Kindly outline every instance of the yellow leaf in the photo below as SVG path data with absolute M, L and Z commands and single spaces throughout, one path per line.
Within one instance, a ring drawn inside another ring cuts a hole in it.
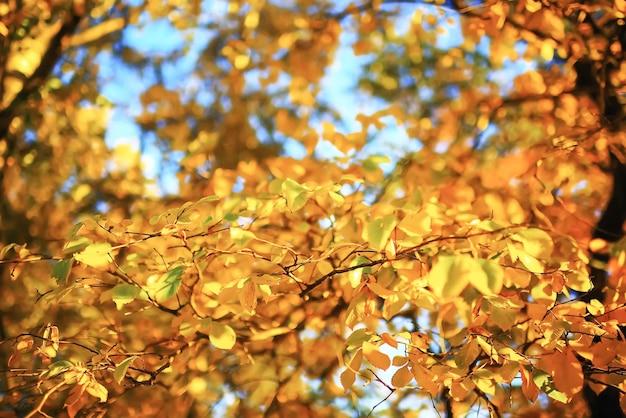
M 511 238 L 521 242 L 525 252 L 535 258 L 545 260 L 549 258 L 552 253 L 554 246 L 552 237 L 544 231 L 536 228 L 528 228 L 512 236 Z
M 87 393 L 94 397 L 99 399 L 100 402 L 106 402 L 108 395 L 108 390 L 102 385 L 94 380 L 92 380 L 87 384 L 86 389 Z
M 524 251 L 517 249 L 516 253 L 520 261 L 529 272 L 536 273 L 543 273 L 544 269 L 543 265 L 535 258 Z
M 74 258 L 78 261 L 84 264 L 100 270 L 103 270 L 107 268 L 112 260 L 110 253 L 112 246 L 108 243 L 89 244 L 82 252 L 75 254 Z
M 376 295 L 381 297 L 381 298 L 385 299 L 396 296 L 398 295 L 396 291 L 387 289 L 375 282 L 371 281 L 367 283 L 367 287 L 371 289 Z
M 432 217 L 425 212 L 416 212 L 408 215 L 399 223 L 398 228 L 410 236 L 415 236 L 422 237 L 426 235 L 431 232 Z
M 549 41 L 543 41 L 541 45 L 540 54 L 543 59 L 547 61 L 551 61 L 554 57 L 555 47 L 553 43 Z
M 595 238 L 590 241 L 589 246 L 589 250 L 596 253 L 604 252 L 608 252 L 609 246 L 608 242 L 603 239 L 599 238 Z
M 280 277 L 273 275 L 265 274 L 263 274 L 259 276 L 253 276 L 252 279 L 253 282 L 259 285 L 267 285 L 272 286 L 281 284 L 280 283 Z
M 486 394 L 491 395 L 495 395 L 495 385 L 494 380 L 485 376 L 481 376 L 475 373 L 472 377 L 473 382 L 480 391 Z
M 473 260 L 476 265 L 481 268 L 483 275 L 475 266 L 474 269 L 475 273 L 471 274 L 470 282 L 472 286 L 485 295 L 491 295 L 498 294 L 502 288 L 504 280 L 504 273 L 501 267 L 496 263 L 490 260 Z
M 249 29 L 254 29 L 258 26 L 259 22 L 260 15 L 258 10 L 251 10 L 246 16 L 246 17 L 244 21 L 244 26 Z
M 447 299 L 453 298 L 459 296 L 468 285 L 473 274 L 476 274 L 485 276 L 485 272 L 480 267 L 472 258 L 466 255 L 460 255 L 456 256 L 440 256 L 428 275 L 428 282 L 435 295 Z
M 250 62 L 250 56 L 246 55 L 237 55 L 234 60 L 233 64 L 236 69 L 242 70 L 246 68 Z
M 236 334 L 234 330 L 229 326 L 218 322 L 212 322 L 210 327 L 209 336 L 210 341 L 213 345 L 219 349 L 228 350 L 232 349 L 235 344 L 236 340 Z
M 391 234 L 396 225 L 396 220 L 394 214 L 390 214 L 382 218 L 375 219 L 369 222 L 363 234 L 363 238 L 368 241 L 373 248 L 379 251 L 384 249 Z
M 233 242 L 240 246 L 244 246 L 248 244 L 248 243 L 257 238 L 253 232 L 234 227 L 230 229 L 230 236 Z
M 375 367 L 383 370 L 387 370 L 390 366 L 391 362 L 388 356 L 380 352 L 377 346 L 369 342 L 363 342 L 363 353 L 366 359 Z
M 98 40 L 111 33 L 119 31 L 126 25 L 125 19 L 121 17 L 117 18 L 105 19 L 97 25 L 87 28 L 70 38 L 69 43 L 70 46 L 80 46 Z
M 76 188 L 72 190 L 71 195 L 73 200 L 76 202 L 80 203 L 91 191 L 91 186 L 87 184 L 79 184 Z

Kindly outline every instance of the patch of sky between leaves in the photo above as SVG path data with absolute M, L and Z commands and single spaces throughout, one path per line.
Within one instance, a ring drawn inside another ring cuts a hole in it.
M 107 130 L 105 140 L 109 148 L 113 149 L 121 145 L 129 146 L 136 151 L 141 151 L 144 174 L 148 179 L 161 180 L 156 183 L 161 187 L 154 187 L 152 191 L 157 195 L 178 193 L 178 183 L 175 176 L 176 169 L 171 163 L 173 159 L 179 161 L 182 157 L 182 153 L 171 153 L 169 161 L 165 161 L 153 135 L 141 135 L 141 131 L 134 119 L 144 111 L 139 100 L 141 93 L 158 81 L 152 68 L 136 69 L 115 61 L 111 53 L 103 52 L 96 58 L 100 69 L 99 77 L 103 85 L 101 94 L 114 104 L 111 122 Z M 175 29 L 167 18 L 150 21 L 148 13 L 144 13 L 140 18 L 138 26 L 132 26 L 124 30 L 123 41 L 124 45 L 150 57 L 163 57 L 181 50 L 187 36 L 191 41 L 190 48 L 173 62 L 165 62 L 162 67 L 163 83 L 166 88 L 175 89 L 182 89 L 182 100 L 189 100 L 197 92 L 199 81 L 192 74 L 201 51 L 211 34 L 215 37 L 215 32 L 199 28 L 182 32 Z M 198 18 L 200 25 L 215 18 L 215 13 L 224 14 L 228 6 L 227 1 L 210 1 L 203 3 L 203 12 Z M 181 86 L 180 80 L 185 80 Z
M 139 98 L 141 92 L 156 82 L 155 74 L 146 69 L 140 73 L 113 61 L 111 54 L 103 53 L 99 58 L 101 78 L 105 80 L 101 93 L 116 105 L 106 137 L 107 145 L 112 148 L 120 144 L 140 145 L 139 137 L 140 131 L 133 118 L 143 111 Z M 360 67 L 367 61 L 368 56 L 355 56 L 351 47 L 357 37 L 353 31 L 345 30 L 342 34 L 335 58 L 322 80 L 320 97 L 338 111 L 342 120 L 339 126 L 347 132 L 359 131 L 360 127 L 356 120 L 358 113 L 370 115 L 388 106 L 384 101 L 370 97 L 365 97 L 354 89 Z M 185 35 L 175 29 L 167 19 L 151 21 L 146 17 L 141 17 L 139 26 L 126 29 L 124 33 L 124 42 L 128 47 L 152 56 L 165 56 L 182 48 L 185 42 Z M 164 63 L 162 69 L 164 87 L 183 91 L 183 100 L 196 96 L 201 82 L 193 73 L 198 57 L 207 40 L 217 33 L 204 29 L 188 29 L 191 45 L 186 52 L 173 62 Z M 371 126 L 368 135 L 372 138 L 355 158 L 364 159 L 371 155 L 382 154 L 390 157 L 390 163 L 380 166 L 386 173 L 390 172 L 397 161 L 408 152 L 420 151 L 422 145 L 418 140 L 409 138 L 405 130 L 397 125 L 395 120 L 390 116 L 381 119 L 386 126 L 376 133 Z M 459 15 L 428 5 L 406 5 L 401 7 L 396 24 L 396 30 L 400 37 L 409 29 L 412 16 L 418 10 L 439 13 L 442 31 L 437 40 L 437 47 L 444 50 L 459 46 L 463 40 Z M 162 154 L 154 143 L 143 143 L 142 148 L 146 177 L 153 178 L 160 175 L 160 193 L 169 194 L 178 192 L 178 182 L 173 174 L 157 173 L 162 161 Z M 523 60 L 506 62 L 502 69 L 493 71 L 489 77 L 501 85 L 503 90 L 510 90 L 515 76 L 537 65 Z M 203 3 L 203 14 L 199 21 L 211 21 L 226 13 L 227 1 L 209 1 Z M 314 154 L 326 160 L 344 156 L 330 143 L 321 139 Z M 301 143 L 289 138 L 282 138 L 286 155 L 296 158 L 302 158 L 305 152 Z M 489 54 L 489 40 L 485 38 L 477 47 L 484 54 Z M 247 82 L 258 85 L 258 77 L 247 77 Z M 210 102 L 209 94 L 202 97 L 202 101 Z M 317 124 L 320 130 L 323 121 L 311 121 Z M 520 51 L 526 46 L 518 44 Z M 258 121 L 252 121 L 252 125 L 259 125 Z

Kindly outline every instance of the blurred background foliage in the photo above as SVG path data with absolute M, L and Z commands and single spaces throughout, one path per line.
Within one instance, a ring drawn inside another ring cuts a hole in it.
M 53 262 L 67 253 L 67 238 L 75 224 L 100 213 L 99 221 L 87 223 L 91 236 L 104 238 L 133 221 L 133 231 L 146 231 L 150 217 L 204 196 L 256 195 L 266 179 L 290 177 L 303 183 L 312 178 L 321 184 L 347 174 L 363 180 L 359 193 L 366 204 L 403 198 L 417 205 L 422 196 L 435 196 L 449 216 L 460 216 L 470 208 L 479 216 L 500 218 L 515 224 L 538 223 L 555 228 L 554 238 L 571 237 L 583 247 L 608 194 L 610 180 L 604 172 L 609 150 L 620 150 L 623 143 L 621 107 L 615 105 L 626 80 L 622 58 L 624 15 L 619 2 L 553 3 L 530 0 L 479 3 L 450 0 L 427 3 L 376 0 L 363 2 L 238 0 L 227 1 L 9 0 L 0 4 L 0 216 L 1 276 L 0 325 L 3 368 L 9 360 L 15 335 L 40 332 L 49 322 L 60 328 L 64 337 L 93 346 L 100 353 L 122 344 L 127 352 L 153 352 L 142 367 L 146 370 L 168 357 L 190 369 L 186 380 L 167 372 L 135 384 L 131 395 L 120 386 L 106 386 L 117 401 L 89 407 L 92 415 L 108 410 L 115 416 L 209 416 L 211 408 L 237 416 L 256 416 L 267 395 L 254 389 L 254 378 L 277 374 L 283 357 L 292 357 L 295 343 L 290 337 L 251 344 L 248 355 L 258 359 L 241 370 L 238 356 L 199 345 L 194 355 L 177 356 L 168 313 L 154 309 L 126 317 L 88 290 L 75 288 L 71 298 L 60 294 L 50 272 Z M 331 320 L 307 338 L 303 333 L 297 366 L 308 373 L 265 410 L 283 416 L 352 416 L 358 408 L 336 383 L 337 353 L 344 341 L 327 329 Z M 32 409 L 40 389 L 32 380 L 3 375 L 2 404 L 19 413 Z M 321 300 L 293 312 L 272 313 L 275 327 L 315 311 L 322 322 L 338 314 Z M 49 415 L 61 416 L 64 399 L 51 397 Z M 388 410 L 416 410 L 404 402 L 412 395 L 405 394 Z M 90 274 L 82 265 L 71 272 L 74 279 L 87 280 Z M 288 233 L 295 223 L 280 225 L 285 242 L 300 240 Z M 12 262 L 42 257 L 46 262 Z M 111 281 L 89 285 L 110 288 Z M 45 301 L 52 291 L 56 303 Z

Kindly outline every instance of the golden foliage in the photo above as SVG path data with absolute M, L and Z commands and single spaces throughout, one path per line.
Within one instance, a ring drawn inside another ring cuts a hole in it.
M 0 208 L 0 315 L 3 409 L 24 416 L 290 416 L 333 417 L 359 415 L 395 416 L 433 407 L 466 416 L 485 407 L 494 416 L 511 413 L 536 417 L 538 398 L 549 404 L 543 416 L 581 411 L 583 385 L 599 392 L 609 384 L 623 390 L 626 352 L 620 325 L 625 321 L 624 246 L 588 238 L 610 188 L 602 167 L 610 152 L 623 153 L 622 110 L 608 107 L 622 102 L 625 81 L 620 40 L 624 4 L 582 5 L 574 2 L 500 1 L 474 5 L 454 1 L 399 5 L 392 1 L 359 2 L 342 8 L 333 2 L 236 0 L 215 11 L 219 2 L 147 1 L 136 7 L 109 0 L 97 1 L 0 3 L 0 184 L 4 193 Z M 576 301 L 576 295 L 590 289 L 587 248 L 614 256 L 606 303 Z M 135 128 L 132 140 L 110 143 L 125 116 Z M 122 100 L 108 89 L 125 78 Z M 128 40 L 142 33 L 159 39 Z M 343 86 L 339 68 L 353 84 Z M 150 24 L 167 24 L 162 34 Z M 164 38 L 180 40 L 174 48 Z

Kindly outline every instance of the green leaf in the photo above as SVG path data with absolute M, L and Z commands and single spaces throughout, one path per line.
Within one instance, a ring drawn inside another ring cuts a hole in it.
M 287 205 L 290 210 L 294 212 L 299 210 L 303 208 L 306 204 L 308 200 L 308 196 L 309 190 L 291 178 L 286 178 L 283 182 L 281 186 L 281 191 L 283 195 L 287 201 Z
M 121 362 L 117 365 L 114 371 L 114 378 L 117 383 L 120 385 L 126 374 L 128 369 L 132 363 L 137 357 L 138 356 L 132 356 L 127 358 Z
M 51 274 L 52 278 L 56 279 L 58 286 L 66 282 L 72 267 L 75 258 L 70 258 L 68 259 L 60 260 L 53 266 Z
M 72 254 L 78 251 L 82 250 L 92 243 L 92 241 L 86 237 L 79 236 L 81 237 L 75 237 L 67 242 L 64 247 L 63 252 L 65 254 Z
M 229 222 L 233 222 L 240 218 L 238 213 L 234 213 L 230 212 L 225 215 L 224 215 L 223 219 Z
M 67 236 L 68 239 L 71 238 L 75 237 L 84 224 L 85 223 L 81 221 L 74 225 L 70 231 Z
M 380 164 L 387 164 L 391 161 L 388 156 L 373 155 L 362 161 L 362 165 L 365 170 L 369 172 L 374 172 L 380 169 Z
M 178 266 L 164 274 L 158 279 L 154 285 L 155 290 L 154 297 L 157 302 L 162 302 L 176 295 L 181 285 L 180 277 L 182 276 L 184 269 L 182 266 Z
M 391 234 L 396 225 L 396 218 L 392 213 L 382 218 L 379 218 L 369 222 L 365 233 L 366 237 L 364 237 L 374 249 L 380 251 L 384 249 Z
M 53 377 L 58 375 L 64 372 L 69 368 L 74 366 L 74 364 L 69 361 L 65 360 L 60 360 L 62 361 L 57 361 L 53 363 L 48 366 L 48 370 L 47 372 L 49 377 Z
M 111 247 L 112 246 L 108 243 L 89 244 L 83 251 L 74 256 L 76 260 L 82 263 L 98 269 L 106 269 L 112 260 L 112 256 L 110 255 Z
M 467 370 L 476 359 L 480 353 L 480 348 L 476 338 L 471 338 L 468 342 L 464 344 L 461 348 L 454 356 L 454 360 L 458 369 L 462 370 Z
M 567 403 L 569 400 L 567 395 L 557 390 L 554 385 L 553 378 L 548 374 L 535 368 L 532 373 L 533 377 L 533 380 L 538 387 L 551 398 L 563 403 Z
M 351 351 L 358 348 L 362 347 L 363 342 L 370 341 L 372 336 L 366 328 L 359 328 L 351 333 L 347 339 L 345 343 L 348 351 Z
M 216 201 L 221 199 L 221 197 L 216 195 L 209 195 L 211 196 L 206 196 L 198 200 L 196 203 L 200 204 L 201 203 L 207 203 Z
M 218 322 L 212 322 L 209 333 L 209 337 L 210 341 L 213 345 L 219 349 L 227 350 L 232 349 L 235 344 L 236 340 L 236 334 L 234 330 L 229 326 Z
M 112 290 L 113 295 L 112 299 L 116 305 L 117 309 L 121 309 L 124 305 L 129 303 L 136 299 L 139 295 L 141 293 L 141 289 L 136 286 L 128 284 L 117 284 Z

